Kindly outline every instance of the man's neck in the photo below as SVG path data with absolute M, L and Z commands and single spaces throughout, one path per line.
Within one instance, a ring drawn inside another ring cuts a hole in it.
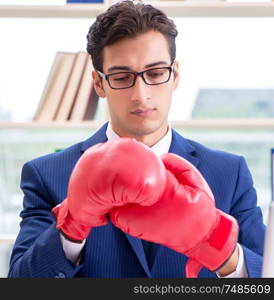
M 120 131 L 122 130 L 117 130 L 111 123 L 112 130 L 120 137 L 122 137 L 133 138 L 149 147 L 151 147 L 158 143 L 167 133 L 169 128 L 168 125 L 167 125 L 160 130 L 151 134 L 143 135 L 142 136 L 130 134 L 131 133 Z

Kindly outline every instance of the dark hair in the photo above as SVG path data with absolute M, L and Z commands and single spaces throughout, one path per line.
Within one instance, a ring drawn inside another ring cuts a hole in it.
M 154 30 L 162 33 L 168 42 L 169 52 L 172 61 L 174 61 L 176 54 L 176 50 L 175 39 L 177 35 L 176 27 L 173 20 L 169 19 L 164 12 L 150 5 L 139 2 L 136 3 L 130 0 L 126 0 L 114 4 L 107 9 L 107 11 L 97 16 L 96 21 L 91 26 L 87 35 L 87 51 L 91 56 L 94 68 L 97 70 L 102 71 L 103 61 L 103 57 L 102 52 L 104 47 L 112 44 L 121 39 L 134 37 L 139 34 L 144 33 L 150 30 Z

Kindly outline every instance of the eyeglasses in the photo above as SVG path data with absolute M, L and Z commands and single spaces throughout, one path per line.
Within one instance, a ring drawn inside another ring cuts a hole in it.
M 132 87 L 136 83 L 137 76 L 141 76 L 145 84 L 150 85 L 159 85 L 168 82 L 170 78 L 173 69 L 172 65 L 167 67 L 152 68 L 141 72 L 120 72 L 108 74 L 105 74 L 97 70 L 98 75 L 109 82 L 109 86 L 113 89 L 126 89 Z

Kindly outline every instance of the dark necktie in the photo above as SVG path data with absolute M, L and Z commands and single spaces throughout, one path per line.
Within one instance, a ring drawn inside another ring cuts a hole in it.
M 151 247 L 152 243 L 148 241 L 142 240 L 142 242 L 144 249 L 145 254 L 148 262 L 149 262 L 150 254 Z

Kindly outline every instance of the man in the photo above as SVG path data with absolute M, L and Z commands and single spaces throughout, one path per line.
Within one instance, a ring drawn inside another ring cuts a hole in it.
M 107 100 L 111 120 L 97 131 L 92 137 L 61 152 L 47 155 L 33 160 L 25 164 L 22 171 L 21 187 L 24 192 L 24 207 L 21 213 L 21 228 L 11 256 L 9 277 L 196 277 L 260 277 L 263 251 L 264 228 L 261 211 L 257 204 L 256 194 L 250 173 L 243 158 L 235 155 L 209 149 L 193 141 L 185 139 L 169 126 L 168 117 L 173 92 L 179 84 L 179 67 L 176 57 L 175 40 L 177 33 L 174 23 L 160 11 L 149 5 L 125 1 L 113 5 L 104 13 L 99 15 L 89 31 L 87 50 L 90 54 L 95 70 L 92 74 L 97 94 Z

